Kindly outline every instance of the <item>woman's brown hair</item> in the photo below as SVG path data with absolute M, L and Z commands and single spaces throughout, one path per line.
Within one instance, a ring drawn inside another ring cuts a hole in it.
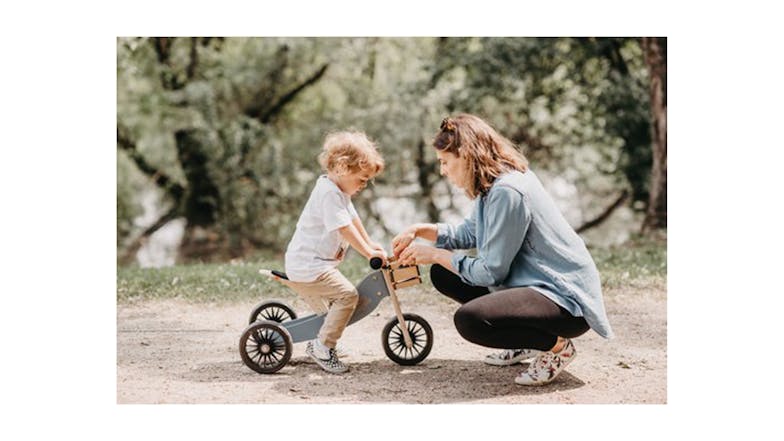
M 436 149 L 454 154 L 459 157 L 465 157 L 469 170 L 473 178 L 466 189 L 467 194 L 472 200 L 480 195 L 486 194 L 497 177 L 506 172 L 514 170 L 526 172 L 528 168 L 528 161 L 510 140 L 502 136 L 487 123 L 479 117 L 469 114 L 460 114 L 444 119 L 432 144 Z

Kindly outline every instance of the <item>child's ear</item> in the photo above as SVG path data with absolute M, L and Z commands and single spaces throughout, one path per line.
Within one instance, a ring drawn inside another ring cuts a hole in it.
M 346 165 L 344 161 L 343 160 L 339 160 L 332 164 L 334 165 L 332 166 L 331 172 L 337 176 L 340 177 L 344 176 L 346 173 Z

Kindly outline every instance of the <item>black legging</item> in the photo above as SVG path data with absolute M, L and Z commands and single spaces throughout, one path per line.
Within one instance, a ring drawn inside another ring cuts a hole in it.
M 467 285 L 454 273 L 435 263 L 430 269 L 431 282 L 438 291 L 462 304 L 455 314 L 454 318 L 455 326 L 462 337 L 471 342 L 483 346 L 506 349 L 526 348 L 530 349 L 549 350 L 555 345 L 558 336 L 573 338 L 588 332 L 589 326 L 583 317 L 576 317 L 535 290 L 527 287 L 513 288 L 490 293 L 489 288 Z

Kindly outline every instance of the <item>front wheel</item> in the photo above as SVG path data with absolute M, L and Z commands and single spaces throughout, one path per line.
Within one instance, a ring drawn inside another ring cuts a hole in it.
M 240 354 L 244 363 L 250 368 L 257 372 L 264 374 L 274 373 L 284 367 L 291 357 L 293 350 L 292 339 L 289 332 L 282 326 L 275 322 L 264 320 L 259 320 L 246 328 L 241 337 L 239 343 Z
M 415 314 L 408 314 L 403 314 L 404 324 L 412 340 L 412 347 L 407 349 L 402 329 L 396 317 L 389 321 L 385 326 L 382 332 L 382 345 L 387 356 L 393 361 L 401 365 L 416 365 L 425 359 L 429 354 L 432 348 L 433 342 L 433 332 L 431 327 L 426 320 Z

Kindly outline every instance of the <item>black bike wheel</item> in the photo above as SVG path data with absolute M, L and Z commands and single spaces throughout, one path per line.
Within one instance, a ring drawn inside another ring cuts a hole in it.
M 292 339 L 288 331 L 277 323 L 270 321 L 260 320 L 247 327 L 240 338 L 239 345 L 240 354 L 244 363 L 250 368 L 259 373 L 268 374 L 276 372 L 286 365 L 290 359 L 293 351 Z
M 288 320 L 292 320 L 297 318 L 297 316 L 293 309 L 284 303 L 272 300 L 274 301 L 264 301 L 257 305 L 252 311 L 249 318 L 249 325 L 259 320 L 266 320 L 281 323 Z
M 431 327 L 426 320 L 415 314 L 403 314 L 404 322 L 412 341 L 412 347 L 407 349 L 402 329 L 399 325 L 398 321 L 396 317 L 389 321 L 385 326 L 382 332 L 382 345 L 387 356 L 393 361 L 401 365 L 416 365 L 425 359 L 429 354 L 433 345 L 433 332 Z

